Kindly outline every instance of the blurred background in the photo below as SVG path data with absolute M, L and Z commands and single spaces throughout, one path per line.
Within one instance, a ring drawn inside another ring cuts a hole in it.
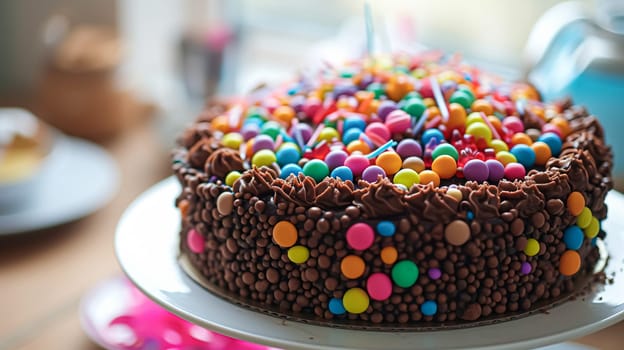
M 0 310 L 17 316 L 0 318 L 0 348 L 57 348 L 51 344 L 64 344 L 58 348 L 90 348 L 95 346 L 80 335 L 75 306 L 84 291 L 103 278 L 119 274 L 111 243 L 117 220 L 130 201 L 149 186 L 170 174 L 168 153 L 181 129 L 192 121 L 210 98 L 247 93 L 258 85 L 286 80 L 299 70 L 325 62 L 338 62 L 363 55 L 367 50 L 362 0 L 309 0 L 289 1 L 267 0 L 1 0 L 0 5 L 0 107 L 23 107 L 55 128 L 52 136 L 69 135 L 72 152 L 94 146 L 105 154 L 84 153 L 58 172 L 76 174 L 75 182 L 86 181 L 84 195 L 96 187 L 90 178 L 96 158 L 112 162 L 104 167 L 99 184 L 109 183 L 87 211 L 83 203 L 73 204 L 75 214 L 51 213 L 52 219 L 37 225 L 19 225 L 17 216 L 0 215 Z M 546 99 L 571 96 L 601 118 L 616 155 L 616 187 L 624 189 L 624 141 L 617 134 L 624 126 L 618 107 L 624 92 L 624 0 L 462 1 L 386 0 L 370 2 L 375 32 L 375 52 L 416 51 L 428 48 L 461 53 L 466 60 L 512 79 L 528 79 L 541 89 Z M 604 348 L 617 348 L 618 343 L 595 335 L 583 341 Z M 63 288 L 53 288 L 40 299 L 36 292 L 61 280 L 69 281 Z M 77 261 L 96 261 L 87 274 Z M 61 189 L 66 178 L 55 185 Z M 35 230 L 23 236 L 15 233 Z

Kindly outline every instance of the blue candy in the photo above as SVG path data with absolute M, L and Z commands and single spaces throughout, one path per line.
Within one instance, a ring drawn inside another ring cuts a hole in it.
M 558 156 L 561 151 L 562 147 L 562 142 L 560 138 L 557 134 L 549 132 L 541 135 L 537 140 L 546 143 L 549 147 L 553 156 Z
M 342 140 L 344 145 L 347 145 L 353 141 L 357 140 L 362 132 L 360 129 L 356 128 L 351 128 L 349 129 L 345 129 L 347 130 L 343 133 Z
M 421 139 L 423 145 L 427 145 L 431 139 L 435 139 L 438 143 L 444 140 L 444 136 L 442 132 L 440 130 L 436 129 L 428 129 L 423 132 Z
M 304 173 L 301 167 L 296 164 L 287 164 L 281 168 L 280 178 L 285 179 L 291 174 L 295 174 L 296 176 L 300 173 Z
M 341 300 L 337 298 L 331 298 L 329 302 L 329 310 L 332 314 L 337 315 L 341 315 L 345 313 L 346 311 Z
M 353 181 L 353 174 L 351 170 L 351 169 L 346 166 L 339 166 L 332 171 L 330 175 L 333 178 L 339 178 L 345 181 L 350 180 L 348 181 Z
M 282 167 L 287 164 L 291 164 L 299 162 L 300 156 L 299 151 L 293 147 L 282 147 L 276 154 L 277 163 Z
M 437 304 L 435 301 L 429 300 L 424 302 L 421 306 L 421 313 L 426 316 L 431 316 L 436 314 L 437 312 Z
M 536 156 L 534 150 L 530 146 L 523 144 L 518 144 L 513 147 L 510 151 L 516 158 L 519 163 L 523 165 L 527 169 L 532 168 L 536 160 Z
M 583 242 L 584 238 L 584 234 L 581 228 L 575 225 L 565 228 L 564 233 L 563 240 L 566 245 L 566 248 L 573 250 L 578 250 L 581 246 Z
M 354 128 L 364 131 L 367 125 L 365 121 L 363 119 L 355 117 L 349 117 L 349 118 L 344 119 L 343 130 L 346 130 Z
M 388 237 L 389 237 L 395 234 L 396 228 L 393 222 L 389 221 L 380 221 L 377 225 L 376 227 L 377 231 L 381 236 Z

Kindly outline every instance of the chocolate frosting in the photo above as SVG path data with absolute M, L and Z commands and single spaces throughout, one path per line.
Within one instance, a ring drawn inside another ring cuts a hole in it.
M 219 148 L 210 154 L 205 163 L 205 171 L 210 176 L 216 176 L 220 178 L 223 178 L 232 171 L 237 171 L 241 172 L 244 171 L 244 165 L 241 157 L 239 153 L 231 149 L 225 148 Z

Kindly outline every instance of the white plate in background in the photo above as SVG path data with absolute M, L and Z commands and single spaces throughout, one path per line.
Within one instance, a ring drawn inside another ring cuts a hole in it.
M 119 186 L 119 173 L 116 163 L 108 153 L 100 147 L 90 142 L 76 138 L 60 135 L 56 139 L 51 153 L 41 169 L 37 179 L 32 185 L 36 187 L 27 202 L 12 210 L 0 212 L 0 235 L 7 235 L 27 232 L 55 226 L 76 220 L 94 212 L 102 207 L 111 200 Z

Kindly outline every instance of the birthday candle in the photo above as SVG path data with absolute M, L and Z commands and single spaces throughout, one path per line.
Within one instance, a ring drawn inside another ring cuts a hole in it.
M 486 113 L 480 112 L 480 115 L 484 122 L 489 128 L 491 130 L 492 134 L 495 139 L 500 139 L 500 135 L 498 133 L 495 128 L 485 114 Z
M 435 100 L 437 104 L 443 119 L 444 123 L 447 123 L 449 118 L 449 114 L 447 106 L 442 93 L 441 89 L 435 76 L 431 76 L 430 81 Z

